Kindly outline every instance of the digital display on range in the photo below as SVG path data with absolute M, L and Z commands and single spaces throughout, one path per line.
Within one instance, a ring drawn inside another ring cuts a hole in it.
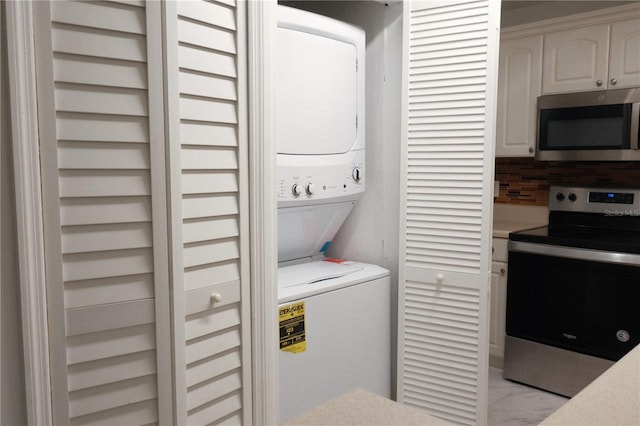
M 610 192 L 589 192 L 589 202 L 594 203 L 604 203 L 627 204 L 634 204 L 634 193 Z

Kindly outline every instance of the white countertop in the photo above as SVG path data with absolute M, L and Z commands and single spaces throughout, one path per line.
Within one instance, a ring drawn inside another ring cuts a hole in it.
M 498 238 L 508 238 L 510 232 L 533 228 L 541 226 L 547 225 L 548 221 L 548 208 L 543 206 L 531 206 L 515 205 L 499 203 L 495 203 L 493 215 L 493 237 Z
M 542 422 L 540 426 L 640 426 L 640 344 Z M 451 425 L 449 422 L 429 415 L 415 408 L 410 407 L 361 389 L 355 389 L 306 412 L 285 423 L 285 426 L 345 426 L 366 425 L 371 426 L 394 425 L 418 425 L 422 426 Z
M 552 414 L 539 424 L 542 426 L 640 426 L 640 344 L 630 352 Z M 418 425 L 422 426 L 451 425 L 449 422 L 429 415 L 415 408 L 410 407 L 361 389 L 355 389 L 304 413 L 287 422 L 284 426 L 344 426 L 367 425 L 373 426 L 392 425 Z
M 323 426 L 354 426 L 358 425 L 369 426 L 407 426 L 411 425 L 420 426 L 452 426 L 453 424 L 444 420 L 431 416 L 415 408 L 404 405 L 362 389 L 355 389 L 298 416 L 285 423 L 285 426 L 308 426 L 312 425 Z
M 640 344 L 611 367 L 541 423 L 541 425 L 549 426 L 553 425 L 562 426 L 632 426 L 640 425 Z

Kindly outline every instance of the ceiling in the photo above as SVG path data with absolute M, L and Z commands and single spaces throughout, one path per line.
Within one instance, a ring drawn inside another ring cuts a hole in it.
M 501 9 L 502 11 L 502 27 L 523 24 L 540 20 L 554 18 L 611 7 L 635 3 L 640 6 L 639 1 L 615 1 L 607 0 L 603 1 L 589 0 L 575 0 L 571 1 L 559 0 L 535 1 L 507 0 L 503 0 Z
M 501 0 L 501 26 L 506 27 L 538 21 L 546 19 L 554 18 L 611 7 L 635 3 L 640 6 L 640 0 L 623 1 L 611 0 L 547 0 L 543 1 L 515 0 Z M 384 4 L 397 4 L 404 0 L 372 0 Z M 498 0 L 488 0 L 493 2 Z
M 530 1 L 508 0 L 503 0 L 501 6 L 502 12 L 509 12 L 513 10 L 525 7 L 537 6 L 546 3 L 553 3 L 550 1 Z

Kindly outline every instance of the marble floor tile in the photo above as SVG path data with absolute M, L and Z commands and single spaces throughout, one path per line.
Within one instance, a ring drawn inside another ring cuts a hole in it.
M 489 374 L 489 409 L 488 422 L 489 426 L 526 426 L 538 424 L 566 402 L 569 398 L 506 380 L 502 378 L 502 370 L 491 367 Z

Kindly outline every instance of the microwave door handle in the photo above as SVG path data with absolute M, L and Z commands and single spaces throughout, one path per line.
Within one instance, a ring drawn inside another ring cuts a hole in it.
M 640 102 L 635 102 L 637 103 L 632 103 L 631 115 L 630 138 L 630 148 L 635 150 L 639 150 L 639 144 L 640 122 Z

